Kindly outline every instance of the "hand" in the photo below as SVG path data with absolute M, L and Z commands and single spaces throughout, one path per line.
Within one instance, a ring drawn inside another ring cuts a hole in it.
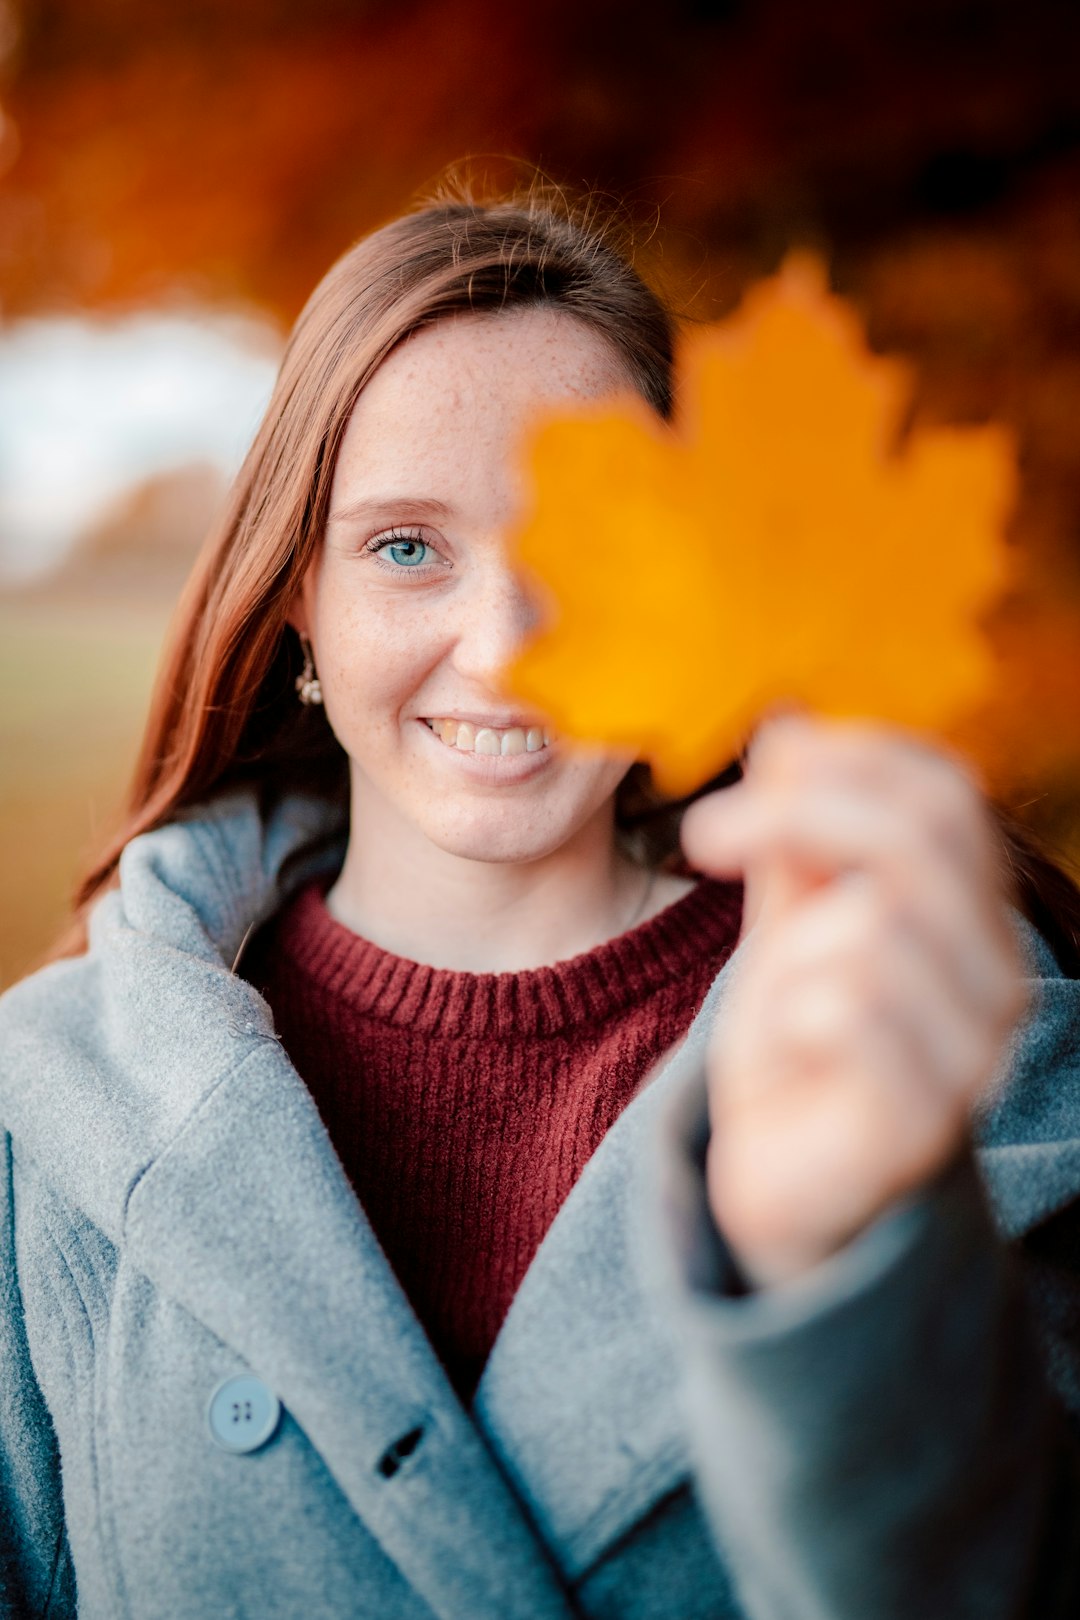
M 715 1220 L 750 1282 L 763 1287 L 795 1277 L 840 1248 L 884 1210 L 928 1181 L 956 1155 L 965 1140 L 971 1107 L 996 1071 L 1006 1038 L 1026 1005 L 1022 960 L 1008 917 L 999 840 L 985 799 L 959 763 L 886 727 L 783 717 L 758 731 L 743 782 L 696 802 L 685 815 L 681 842 L 693 867 L 716 876 L 745 875 L 746 903 L 739 968 L 712 1037 L 708 1060 L 711 1133 L 707 1161 L 708 1196 Z

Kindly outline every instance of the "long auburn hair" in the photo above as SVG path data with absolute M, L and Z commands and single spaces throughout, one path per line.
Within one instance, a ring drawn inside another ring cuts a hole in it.
M 675 315 L 635 268 L 627 235 L 590 204 L 571 204 L 560 189 L 535 182 L 523 191 L 483 201 L 461 186 L 365 237 L 333 265 L 306 303 L 289 340 L 270 402 L 216 529 L 209 537 L 177 607 L 120 825 L 76 888 L 72 923 L 49 955 L 66 956 L 86 949 L 86 917 L 95 900 L 116 883 L 120 854 L 130 840 L 234 784 L 255 782 L 266 804 L 293 786 L 348 802 L 347 760 L 320 708 L 299 705 L 294 685 L 302 663 L 298 638 L 286 619 L 289 607 L 322 535 L 338 451 L 356 399 L 383 360 L 410 335 L 446 316 L 545 305 L 574 316 L 609 343 L 630 382 L 663 419 L 672 416 Z M 1064 970 L 1080 976 L 1080 893 L 1020 823 L 994 805 L 1016 901 L 1049 940 Z M 737 760 L 687 798 L 673 802 L 657 795 L 646 764 L 632 766 L 616 793 L 616 822 L 623 845 L 643 861 L 682 870 L 678 835 L 682 811 L 694 798 L 739 779 L 742 764 Z

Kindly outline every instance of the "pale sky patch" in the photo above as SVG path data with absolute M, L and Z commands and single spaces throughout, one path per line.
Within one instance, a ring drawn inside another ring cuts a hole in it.
M 270 395 L 282 344 L 277 330 L 253 318 L 187 313 L 147 313 L 109 322 L 77 318 L 29 319 L 0 328 L 0 580 L 22 580 L 46 573 L 60 563 L 77 540 L 118 497 L 147 478 L 193 462 L 209 462 L 231 478 L 245 454 Z

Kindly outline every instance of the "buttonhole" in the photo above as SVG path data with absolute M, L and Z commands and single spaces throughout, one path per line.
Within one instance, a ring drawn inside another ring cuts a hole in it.
M 419 1426 L 410 1430 L 391 1445 L 379 1460 L 377 1470 L 382 1477 L 390 1478 L 397 1472 L 402 1462 L 416 1450 L 423 1436 L 423 1428 Z

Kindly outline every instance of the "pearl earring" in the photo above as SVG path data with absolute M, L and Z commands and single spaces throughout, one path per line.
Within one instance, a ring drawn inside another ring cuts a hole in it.
M 323 704 L 323 695 L 320 681 L 315 672 L 311 646 L 307 636 L 298 632 L 304 659 L 304 666 L 300 676 L 296 679 L 295 686 L 298 693 L 300 702 L 306 706 Z

